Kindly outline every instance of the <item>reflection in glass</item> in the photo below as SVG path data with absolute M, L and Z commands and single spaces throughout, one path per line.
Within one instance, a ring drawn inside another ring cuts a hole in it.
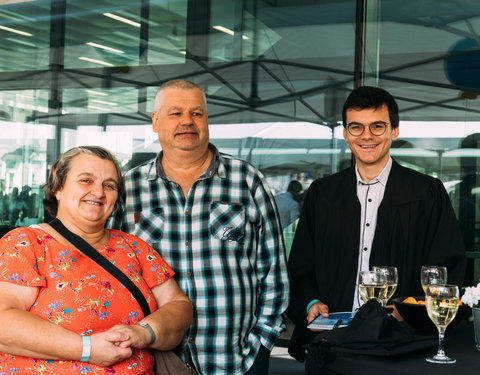
M 125 67 L 118 71 L 129 74 L 129 67 L 147 64 L 166 64 L 181 63 L 185 62 L 186 38 L 186 20 L 187 0 L 149 0 L 148 13 L 142 14 L 141 0 L 122 0 L 116 1 L 113 7 L 110 2 L 104 0 L 96 1 L 81 1 L 67 0 L 65 63 L 65 68 Z
M 15 71 L 25 71 L 43 69 L 48 69 L 49 64 L 50 30 L 50 2 L 43 1 L 15 2 L 0 2 L 0 37 L 2 48 L 2 52 L 0 55 L 0 72 Z
M 427 0 L 381 1 L 368 7 L 364 24 L 365 40 L 356 40 L 356 1 L 264 1 L 211 0 L 207 2 L 180 0 L 101 0 L 65 1 L 66 9 L 63 17 L 62 1 L 32 1 L 15 0 L 0 3 L 0 121 L 4 121 L 0 127 L 0 190 L 4 197 L 26 185 L 32 188 L 30 195 L 37 193 L 53 160 L 68 146 L 95 143 L 113 149 L 127 169 L 155 155 L 160 146 L 149 124 L 155 92 L 159 84 L 173 78 L 188 78 L 206 89 L 212 141 L 221 150 L 247 160 L 262 170 L 273 190 L 284 191 L 292 178 L 301 180 L 306 188 L 313 179 L 329 175 L 351 165 L 351 154 L 343 139 L 341 108 L 348 93 L 356 83 L 379 85 L 393 93 L 400 107 L 400 137 L 392 146 L 392 156 L 403 165 L 438 178 L 444 183 L 460 222 L 467 250 L 480 250 L 479 167 L 480 101 L 478 97 L 480 86 L 476 29 L 480 31 L 480 5 L 479 1 L 463 0 L 432 6 Z M 353 60 L 356 43 L 364 48 L 363 61 Z M 470 263 L 465 283 L 479 279 Z M 52 126 L 47 135 L 41 134 L 47 126 Z
M 50 125 L 34 125 L 0 121 L 0 232 L 5 228 L 33 224 L 42 221 L 44 213 L 42 203 L 43 193 L 41 187 L 45 182 L 47 170 L 47 155 L 52 154 L 54 143 L 54 127 Z

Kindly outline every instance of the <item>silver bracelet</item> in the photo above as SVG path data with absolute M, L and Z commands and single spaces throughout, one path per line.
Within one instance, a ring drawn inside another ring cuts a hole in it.
M 138 323 L 138 325 L 143 327 L 147 329 L 150 335 L 151 340 L 150 341 L 148 345 L 149 346 L 151 346 L 156 340 L 156 335 L 155 333 L 149 324 L 145 322 L 142 321 Z

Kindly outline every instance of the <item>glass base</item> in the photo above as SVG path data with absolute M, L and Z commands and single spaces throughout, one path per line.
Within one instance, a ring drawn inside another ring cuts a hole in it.
M 428 362 L 440 364 L 451 364 L 456 363 L 456 359 L 451 358 L 446 356 L 442 356 L 436 355 L 435 356 L 426 358 L 427 363 Z
M 479 352 L 480 350 L 480 344 L 476 344 L 476 348 Z

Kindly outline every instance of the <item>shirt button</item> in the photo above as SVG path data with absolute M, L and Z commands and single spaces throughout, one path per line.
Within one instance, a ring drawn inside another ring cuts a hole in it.
M 190 278 L 191 276 L 192 278 L 192 273 L 190 272 L 189 272 L 185 275 Z
M 372 202 L 372 199 L 368 199 L 368 202 Z
M 190 242 L 188 241 L 185 242 L 185 243 L 188 248 L 190 246 Z
M 185 213 L 185 215 L 188 215 L 186 216 L 190 215 L 190 211 L 188 210 L 186 210 Z
M 367 251 L 368 250 L 367 247 L 363 247 L 365 248 L 362 250 Z
M 366 226 L 369 227 L 371 225 L 368 223 L 366 223 Z

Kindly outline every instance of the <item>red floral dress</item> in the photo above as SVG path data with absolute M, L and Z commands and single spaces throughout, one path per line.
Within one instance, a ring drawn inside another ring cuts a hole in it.
M 44 319 L 81 335 L 90 335 L 107 330 L 117 324 L 136 324 L 143 316 L 142 310 L 132 295 L 119 281 L 89 258 L 76 250 L 60 243 L 42 229 L 21 227 L 8 232 L 0 241 L 0 281 L 5 281 L 20 285 L 40 288 L 37 299 L 30 309 L 30 312 Z M 137 237 L 117 230 L 110 230 L 110 239 L 108 244 L 96 250 L 113 263 L 133 281 L 146 297 L 152 312 L 158 308 L 150 288 L 165 282 L 175 273 L 154 249 Z M 106 368 L 78 361 L 44 360 L 0 353 L 0 374 L 102 374 L 153 374 L 154 359 L 147 350 L 137 350 L 131 358 Z

